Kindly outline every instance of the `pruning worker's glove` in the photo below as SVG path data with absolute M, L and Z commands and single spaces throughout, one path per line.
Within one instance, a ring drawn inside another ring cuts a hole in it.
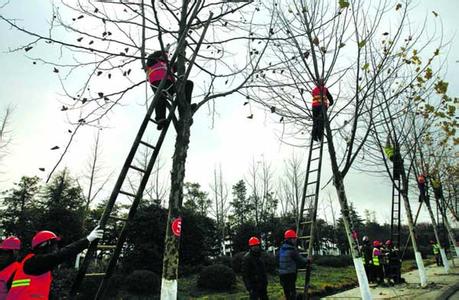
M 96 226 L 87 237 L 88 241 L 91 243 L 95 240 L 97 239 L 101 239 L 103 235 L 103 230 L 98 228 L 101 226 Z

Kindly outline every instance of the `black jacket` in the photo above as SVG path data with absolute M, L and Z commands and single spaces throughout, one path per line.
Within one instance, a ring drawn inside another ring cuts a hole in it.
M 248 291 L 261 288 L 265 288 L 267 285 L 267 278 L 266 271 L 264 263 L 261 259 L 261 253 L 253 253 L 252 251 L 248 251 L 242 260 L 242 269 L 243 281 Z
M 89 241 L 85 238 L 68 245 L 67 246 L 52 253 L 44 254 L 37 254 L 31 258 L 27 260 L 24 264 L 24 273 L 32 275 L 40 275 L 49 271 L 51 271 L 60 264 L 69 259 L 75 256 L 89 246 Z

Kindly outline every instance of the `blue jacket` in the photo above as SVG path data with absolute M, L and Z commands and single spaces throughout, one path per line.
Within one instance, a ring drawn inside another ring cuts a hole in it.
M 296 273 L 298 268 L 306 265 L 307 259 L 301 256 L 298 251 L 296 247 L 286 242 L 280 247 L 279 256 L 279 273 L 280 275 Z

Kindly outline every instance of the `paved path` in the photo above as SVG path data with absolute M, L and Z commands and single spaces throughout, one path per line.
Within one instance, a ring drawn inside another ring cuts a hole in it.
M 445 274 L 444 268 L 431 265 L 426 267 L 428 283 L 427 287 L 423 288 L 419 287 L 419 278 L 418 271 L 416 270 L 403 274 L 402 277 L 406 280 L 405 284 L 398 285 L 394 287 L 389 287 L 383 288 L 379 287 L 371 288 L 373 299 L 414 299 L 419 300 L 423 299 L 428 300 L 441 299 L 441 296 L 445 291 L 449 287 L 459 282 L 459 259 L 455 260 L 456 267 L 451 267 L 449 274 Z M 327 297 L 324 299 L 361 299 L 359 288 L 355 288 L 350 290 Z M 457 298 L 448 298 L 452 300 Z M 458 293 L 454 295 L 457 297 Z

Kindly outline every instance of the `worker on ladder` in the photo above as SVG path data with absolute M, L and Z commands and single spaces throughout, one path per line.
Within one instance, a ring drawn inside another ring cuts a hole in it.
M 284 232 L 284 242 L 279 251 L 279 272 L 280 282 L 283 288 L 286 300 L 296 300 L 296 281 L 298 270 L 301 267 L 307 265 L 307 259 L 301 256 L 298 251 L 297 246 L 297 235 L 295 231 L 291 229 Z
M 19 265 L 17 261 L 18 257 L 18 252 L 21 247 L 21 242 L 16 236 L 11 236 L 2 241 L 0 245 L 0 300 L 5 300 L 7 296 L 8 292 L 8 288 Z
M 444 198 L 443 197 L 442 185 L 438 175 L 437 175 L 431 180 L 433 191 L 434 191 L 434 195 L 436 200 L 440 200 Z
M 248 242 L 249 247 L 249 251 L 245 254 L 242 260 L 242 271 L 243 279 L 245 286 L 249 293 L 249 300 L 268 300 L 267 289 L 268 282 L 267 279 L 267 275 L 265 265 L 261 258 L 262 253 L 260 240 L 256 237 L 251 237 Z
M 175 83 L 175 79 L 173 75 L 167 73 L 168 65 L 168 51 L 156 51 L 147 57 L 146 71 L 149 82 L 153 91 L 156 93 L 162 79 L 166 77 L 166 83 L 157 101 L 155 109 L 155 121 L 157 124 L 157 129 L 162 130 L 166 122 L 166 115 L 167 99 L 174 96 L 176 92 Z M 191 104 L 191 102 L 193 87 L 193 82 L 187 79 L 185 87 L 186 101 Z M 171 72 L 176 73 L 176 66 L 171 66 Z M 191 105 L 192 111 L 196 110 L 197 104 Z
M 403 168 L 403 160 L 401 156 L 400 149 L 398 145 L 392 141 L 392 140 L 390 133 L 387 137 L 386 142 L 384 149 L 384 153 L 385 153 L 387 158 L 393 163 L 393 179 L 396 180 L 400 180 L 400 176 Z
M 426 176 L 422 173 L 417 177 L 417 181 L 419 192 L 419 202 L 424 202 L 426 199 L 426 188 L 425 190 L 426 182 Z
M 362 239 L 362 243 L 360 251 L 362 258 L 366 274 L 369 282 L 373 282 L 372 257 L 372 250 L 368 236 L 364 236 Z
M 373 243 L 372 258 L 373 264 L 374 278 L 378 285 L 384 285 L 384 275 L 382 263 L 383 263 L 382 253 L 381 249 L 382 245 L 380 241 L 376 240 Z
M 317 85 L 312 91 L 312 110 L 313 118 L 312 139 L 315 141 L 321 141 L 323 137 L 324 131 L 324 115 L 327 110 L 329 105 L 333 105 L 333 97 L 325 86 L 324 78 L 320 78 Z
M 97 239 L 102 239 L 103 231 L 97 226 L 87 237 L 73 243 L 61 249 L 57 249 L 57 243 L 60 239 L 57 235 L 50 231 L 40 231 L 32 238 L 32 251 L 23 258 L 18 267 L 13 279 L 10 291 L 8 293 L 7 300 L 38 299 L 49 299 L 50 295 L 52 280 L 52 271 L 59 265 L 70 258 L 75 256 L 88 247 L 90 243 Z

